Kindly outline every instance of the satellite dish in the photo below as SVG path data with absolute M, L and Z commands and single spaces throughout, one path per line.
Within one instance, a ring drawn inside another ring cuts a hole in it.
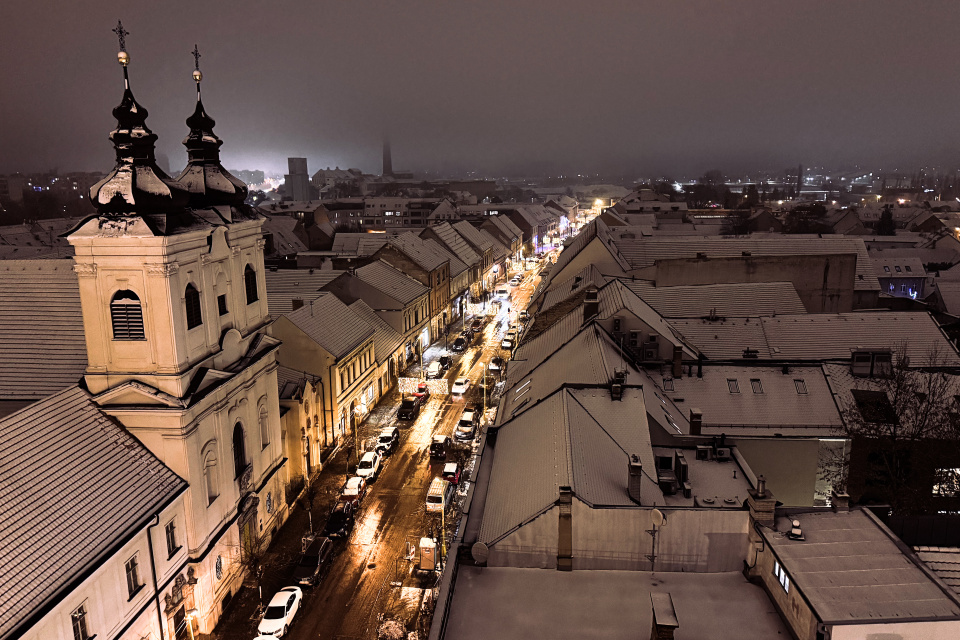
M 650 517 L 652 525 L 655 527 L 663 526 L 665 522 L 665 517 L 662 512 L 658 509 L 655 508 L 650 511 Z
M 489 550 L 486 544 L 478 542 L 471 547 L 471 554 L 474 560 L 479 564 L 484 564 L 487 562 L 489 555 Z

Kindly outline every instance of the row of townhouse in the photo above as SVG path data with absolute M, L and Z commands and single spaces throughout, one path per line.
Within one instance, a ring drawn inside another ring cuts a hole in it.
M 960 599 L 950 573 L 956 554 L 917 552 L 906 546 L 879 516 L 850 502 L 871 502 L 870 487 L 859 481 L 872 452 L 844 435 L 843 424 L 856 412 L 870 421 L 892 409 L 881 401 L 895 365 L 944 383 L 948 399 L 959 389 L 960 356 L 930 312 L 855 310 L 878 288 L 866 251 L 844 239 L 834 244 L 730 240 L 700 243 L 700 256 L 681 244 L 640 247 L 600 226 L 569 243 L 533 299 L 532 317 L 507 365 L 494 422 L 485 430 L 463 508 L 465 516 L 451 544 L 429 638 L 525 637 L 532 633 L 561 635 L 574 627 L 614 638 L 652 627 L 652 636 L 850 638 L 892 635 L 904 638 L 948 637 L 960 632 Z M 834 293 L 817 298 L 808 280 L 811 259 L 846 261 L 849 254 L 856 260 L 822 285 Z M 957 510 L 956 479 L 932 473 L 924 491 L 941 491 L 933 510 Z M 849 458 L 846 483 L 824 472 L 825 463 Z M 944 450 L 934 457 L 924 448 L 924 465 L 957 466 Z M 480 614 L 472 603 L 490 603 Z

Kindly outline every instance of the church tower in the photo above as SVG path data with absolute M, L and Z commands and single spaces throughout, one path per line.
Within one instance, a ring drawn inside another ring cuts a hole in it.
M 269 319 L 265 288 L 261 215 L 244 203 L 247 187 L 223 168 L 219 158 L 220 139 L 213 133 L 214 120 L 207 115 L 200 97 L 199 52 L 194 48 L 197 102 L 187 122 L 187 166 L 176 180 L 156 166 L 154 147 L 157 136 L 146 126 L 147 112 L 135 99 L 130 84 L 122 26 L 118 25 L 124 81 L 124 97 L 112 113 L 118 122 L 110 137 L 116 152 L 116 167 L 89 192 L 98 213 L 83 221 L 66 236 L 75 249 L 88 358 L 84 383 L 101 410 L 115 418 L 188 483 L 184 521 L 175 525 L 184 535 L 189 558 L 175 590 L 164 594 L 169 630 L 183 624 L 184 610 L 196 609 L 194 632 L 209 633 L 219 617 L 223 602 L 235 594 L 243 579 L 242 556 L 265 543 L 287 515 L 283 494 L 284 464 L 276 373 L 278 341 L 267 334 Z

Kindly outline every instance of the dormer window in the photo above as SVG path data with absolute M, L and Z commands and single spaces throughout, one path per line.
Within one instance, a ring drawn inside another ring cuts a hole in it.
M 187 328 L 192 329 L 202 324 L 202 315 L 200 297 L 200 293 L 192 284 L 188 284 L 185 290 L 184 298 L 187 322 Z
M 145 338 L 141 300 L 132 290 L 121 290 L 114 295 L 110 305 L 113 334 L 113 340 L 144 340 Z

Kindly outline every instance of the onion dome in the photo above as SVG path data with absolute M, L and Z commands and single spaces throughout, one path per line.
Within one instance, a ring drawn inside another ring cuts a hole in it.
M 195 46 L 193 54 L 196 61 L 196 68 L 192 74 L 197 86 L 197 100 L 194 112 L 185 122 L 191 130 L 183 142 L 188 152 L 188 163 L 177 179 L 181 186 L 189 192 L 190 206 L 196 209 L 222 205 L 241 206 L 247 197 L 248 189 L 245 183 L 228 172 L 220 163 L 219 148 L 223 143 L 213 132 L 215 121 L 206 113 L 202 103 L 200 87 L 202 75 L 199 69 L 199 52 Z
M 110 134 L 116 153 L 116 166 L 104 179 L 91 187 L 89 196 L 101 215 L 116 216 L 132 215 L 163 214 L 178 212 L 186 206 L 188 198 L 182 187 L 156 165 L 154 145 L 158 137 L 146 126 L 147 110 L 136 101 L 130 88 L 127 66 L 130 58 L 124 49 L 122 25 L 118 24 L 118 34 L 121 38 L 121 50 L 118 54 L 118 60 L 123 68 L 125 90 L 121 103 L 112 111 L 118 125 Z

